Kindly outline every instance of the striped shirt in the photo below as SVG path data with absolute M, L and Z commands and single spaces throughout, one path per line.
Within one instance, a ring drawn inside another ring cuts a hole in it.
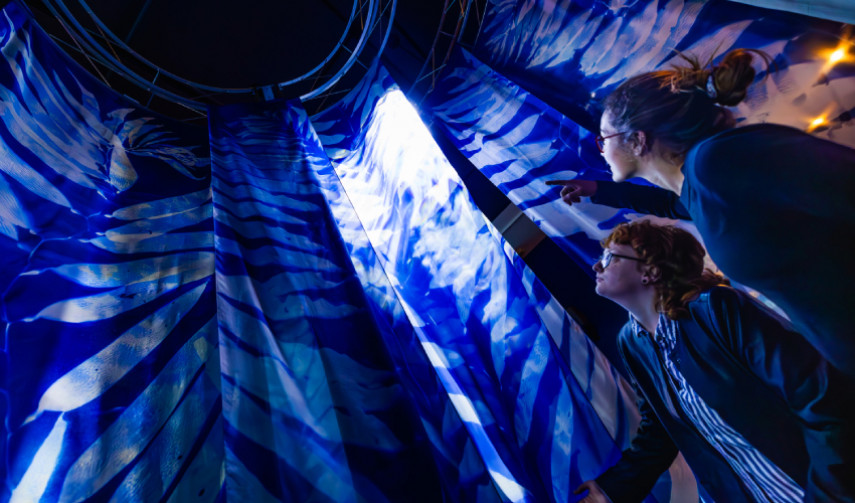
M 803 500 L 804 494 L 803 489 L 778 467 L 750 444 L 735 430 L 723 421 L 715 410 L 708 406 L 685 380 L 671 356 L 679 342 L 679 328 L 677 323 L 660 313 L 659 321 L 654 338 L 631 316 L 633 332 L 636 336 L 644 336 L 655 344 L 667 375 L 670 379 L 669 386 L 675 394 L 685 416 L 708 443 L 719 452 L 731 467 L 757 502 L 768 503 L 798 503 Z

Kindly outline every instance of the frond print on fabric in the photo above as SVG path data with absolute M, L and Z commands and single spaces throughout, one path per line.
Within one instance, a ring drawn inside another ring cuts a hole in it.
M 383 344 L 383 338 L 314 173 L 330 166 L 299 102 L 272 105 L 223 107 L 210 111 L 213 160 L 219 326 L 221 343 L 227 475 L 226 494 L 233 501 L 402 501 L 414 497 L 421 501 L 441 501 L 440 486 L 422 427 Z
M 507 501 L 493 484 L 474 440 L 470 435 L 455 406 L 456 400 L 445 391 L 444 384 L 454 385 L 446 379 L 447 373 L 434 370 L 434 362 L 443 367 L 441 358 L 432 344 L 419 337 L 397 296 L 395 288 L 386 273 L 337 175 L 328 161 L 313 164 L 317 179 L 324 193 L 369 302 L 374 312 L 379 335 L 383 337 L 383 343 L 398 372 L 398 376 L 417 410 L 431 445 L 433 460 L 439 472 L 445 501 L 474 502 Z M 412 492 L 403 499 L 412 502 L 417 498 Z M 331 116 L 334 124 L 338 122 Z
M 387 72 L 379 65 L 342 101 L 311 119 L 297 101 L 218 107 L 210 110 L 210 133 L 161 118 L 116 95 L 66 59 L 12 2 L 0 17 L 0 234 L 3 347 L 0 374 L 0 501 L 25 502 L 139 501 L 332 502 L 568 502 L 579 483 L 595 476 L 616 460 L 638 421 L 632 394 L 609 364 L 475 206 L 460 179 Z M 509 87 L 508 99 L 496 100 L 461 71 L 451 75 L 440 109 L 453 136 L 525 210 L 543 223 L 559 219 L 538 185 L 541 173 L 568 175 L 599 170 L 589 134 L 556 114 L 529 111 L 534 98 Z M 599 232 L 625 214 L 590 209 L 579 222 L 553 228 L 577 254 L 590 256 Z M 677 493 L 685 480 L 664 477 L 659 491 Z M 494 154 L 511 137 L 517 146 L 505 158 Z M 557 140 L 543 131 L 556 124 L 566 129 Z M 499 78 L 483 73 L 475 75 L 495 88 Z M 509 112 L 513 120 L 496 121 L 495 113 Z M 489 114 L 471 104 L 481 99 Z
M 546 180 L 579 178 L 596 180 L 611 179 L 594 142 L 594 135 L 478 60 L 468 52 L 459 50 L 448 64 L 429 101 L 429 107 L 440 129 L 444 131 L 456 147 L 518 207 L 587 272 L 602 251 L 599 243 L 615 225 L 637 216 L 632 212 L 591 203 L 586 201 L 568 207 L 559 197 L 560 187 L 546 186 Z
M 0 16 L 3 53 L 0 66 L 0 239 L 4 341 L 2 373 L 3 424 L 0 437 L 3 489 L 0 500 L 17 502 L 107 500 L 127 501 L 186 500 L 192 495 L 219 493 L 222 462 L 219 385 L 219 359 L 215 324 L 214 267 L 208 150 L 204 135 L 135 107 L 65 60 L 13 2 Z
M 855 147 L 855 72 L 850 64 L 832 68 L 827 57 L 847 34 L 842 24 L 790 13 L 759 8 L 724 0 L 536 0 L 522 2 L 515 0 L 489 0 L 475 53 L 482 61 L 589 129 L 595 130 L 601 108 L 600 101 L 626 78 L 642 72 L 665 68 L 679 61 L 679 52 L 697 55 L 703 60 L 739 47 L 759 49 L 771 55 L 775 61 L 771 75 L 754 85 L 745 101 L 737 107 L 736 114 L 748 123 L 773 122 L 805 129 L 815 117 L 824 116 L 828 124 L 815 134 Z
M 575 380 L 561 365 L 562 360 L 521 279 L 455 173 L 397 87 L 381 67 L 375 81 L 367 81 L 336 106 L 312 119 L 346 195 L 365 231 L 368 240 L 445 388 L 502 496 L 509 501 L 566 501 L 576 484 L 613 460 L 619 450 Z

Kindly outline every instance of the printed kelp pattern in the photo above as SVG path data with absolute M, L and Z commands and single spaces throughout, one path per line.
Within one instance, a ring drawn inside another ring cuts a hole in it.
M 0 149 L 0 228 L 3 341 L 0 370 L 1 502 L 129 501 L 347 501 L 573 502 L 572 489 L 614 462 L 637 421 L 631 395 L 608 364 L 477 210 L 460 180 L 387 73 L 379 66 L 344 100 L 311 120 L 297 101 L 211 109 L 210 134 L 160 118 L 121 98 L 64 58 L 13 2 L 0 18 Z
M 0 157 L 0 252 L 2 256 L 2 414 L 2 501 L 185 501 L 207 494 L 211 500 L 219 491 L 222 469 L 222 442 L 219 358 L 215 319 L 214 264 L 208 147 L 204 131 L 193 131 L 136 107 L 107 89 L 65 59 L 13 2 L 0 16 Z
M 599 243 L 615 225 L 638 216 L 628 210 L 612 208 L 584 201 L 568 207 L 560 198 L 560 186 L 547 186 L 546 180 L 583 178 L 593 180 L 611 180 L 608 169 L 595 144 L 594 135 L 486 65 L 464 50 L 458 50 L 449 62 L 430 97 L 428 105 L 439 129 L 445 132 L 455 146 L 518 207 L 587 272 L 602 250 Z M 693 226 L 680 223 L 690 230 Z
M 314 173 L 330 165 L 300 103 L 276 103 L 268 105 L 221 107 L 210 111 L 214 188 L 219 328 L 220 332 L 226 453 L 226 494 L 229 501 L 324 501 L 335 502 L 438 501 L 443 499 L 424 430 L 384 346 L 380 331 Z
M 521 279 L 455 173 L 397 87 L 380 68 L 374 81 L 367 80 L 336 106 L 312 119 L 348 201 L 353 207 L 376 257 L 364 262 L 381 266 L 456 410 L 465 423 L 471 437 L 503 498 L 512 501 L 568 501 L 575 486 L 614 461 L 619 450 L 572 374 L 567 369 Z M 613 388 L 618 385 L 613 379 L 604 395 L 614 397 L 613 407 L 625 412 L 623 395 Z
M 435 346 L 419 337 L 398 299 L 395 289 L 387 276 L 351 202 L 329 160 L 314 164 L 316 178 L 322 189 L 369 302 L 375 313 L 378 332 L 405 388 L 417 410 L 431 445 L 433 460 L 440 474 L 445 501 L 474 502 L 508 501 L 493 483 L 476 445 L 476 437 L 471 436 L 455 406 L 456 400 L 444 389 L 444 384 L 454 386 L 445 372 L 437 372 L 433 366 L 442 362 Z M 410 501 L 418 496 L 411 494 L 402 501 Z
M 806 130 L 816 118 L 822 117 L 826 122 L 816 129 L 816 134 L 855 147 L 855 59 L 850 55 L 835 63 L 830 56 L 837 48 L 844 47 L 851 53 L 852 29 L 839 23 L 721 0 L 489 0 L 475 54 L 488 65 L 588 129 L 595 130 L 601 109 L 600 101 L 626 78 L 642 72 L 665 68 L 679 60 L 678 51 L 699 56 L 703 60 L 739 47 L 764 50 L 774 58 L 773 72 L 764 81 L 765 69 L 759 62 L 757 68 L 762 71 L 746 100 L 735 109 L 736 115 L 748 123 L 767 122 L 785 124 Z

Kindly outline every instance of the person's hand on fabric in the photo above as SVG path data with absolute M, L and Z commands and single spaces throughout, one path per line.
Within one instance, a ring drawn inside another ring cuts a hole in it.
M 597 190 L 597 182 L 590 180 L 573 179 L 571 180 L 552 180 L 546 181 L 546 185 L 563 185 L 560 193 L 562 200 L 569 205 L 580 202 L 581 197 L 589 197 L 595 194 Z
M 602 490 L 595 480 L 590 480 L 582 483 L 573 493 L 577 495 L 587 490 L 588 494 L 581 500 L 577 503 L 612 503 L 610 499 Z

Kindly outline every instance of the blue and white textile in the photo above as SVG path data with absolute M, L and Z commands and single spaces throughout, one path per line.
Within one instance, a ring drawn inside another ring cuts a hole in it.
M 703 61 L 714 56 L 720 58 L 730 49 L 743 47 L 763 50 L 774 59 L 773 72 L 762 81 L 766 68 L 758 63 L 758 80 L 749 90 L 748 98 L 735 109 L 736 116 L 747 123 L 771 122 L 806 129 L 820 116 L 825 121 L 815 132 L 818 136 L 855 147 L 855 68 L 852 64 L 851 31 L 845 24 L 720 0 L 489 0 L 474 53 L 481 61 L 588 129 L 597 130 L 602 99 L 624 80 L 638 73 L 666 68 L 679 61 L 679 52 L 697 55 Z M 835 64 L 829 56 L 841 47 L 848 55 Z
M 590 469 L 619 454 L 611 441 L 582 453 L 573 446 L 602 437 L 602 424 L 589 405 L 578 409 L 571 404 L 585 400 L 575 379 L 561 371 L 558 354 L 521 281 L 483 217 L 413 109 L 382 68 L 375 70 L 375 77 L 331 109 L 312 118 L 340 183 L 400 304 L 494 480 L 504 497 L 514 501 L 567 500 L 578 483 L 594 473 Z M 547 409 L 558 411 L 575 410 L 572 415 L 545 413 Z
M 216 323 L 210 170 L 206 134 L 134 107 L 67 62 L 12 2 L 0 15 L 0 202 L 0 238 L 3 345 L 0 355 L 0 482 L 0 501 L 151 501 L 186 501 L 200 496 L 213 500 L 220 490 L 223 447 L 219 360 Z
M 68 62 L 13 2 L 0 17 L 0 149 L 0 236 L 3 346 L 0 355 L 0 501 L 168 501 L 457 501 L 461 502 L 574 501 L 573 489 L 614 462 L 637 422 L 631 396 L 614 371 L 483 218 L 459 178 L 388 74 L 377 66 L 347 99 L 310 119 L 298 101 L 210 109 L 210 133 L 161 118 L 120 97 Z
M 429 102 L 437 127 L 444 131 L 455 146 L 517 206 L 587 272 L 601 252 L 599 241 L 607 236 L 612 227 L 627 220 L 628 211 L 593 204 L 585 201 L 569 207 L 559 197 L 560 187 L 546 186 L 548 180 L 577 178 L 611 180 L 608 169 L 597 149 L 593 133 L 579 126 L 483 63 L 464 50 L 458 50 L 449 63 Z

